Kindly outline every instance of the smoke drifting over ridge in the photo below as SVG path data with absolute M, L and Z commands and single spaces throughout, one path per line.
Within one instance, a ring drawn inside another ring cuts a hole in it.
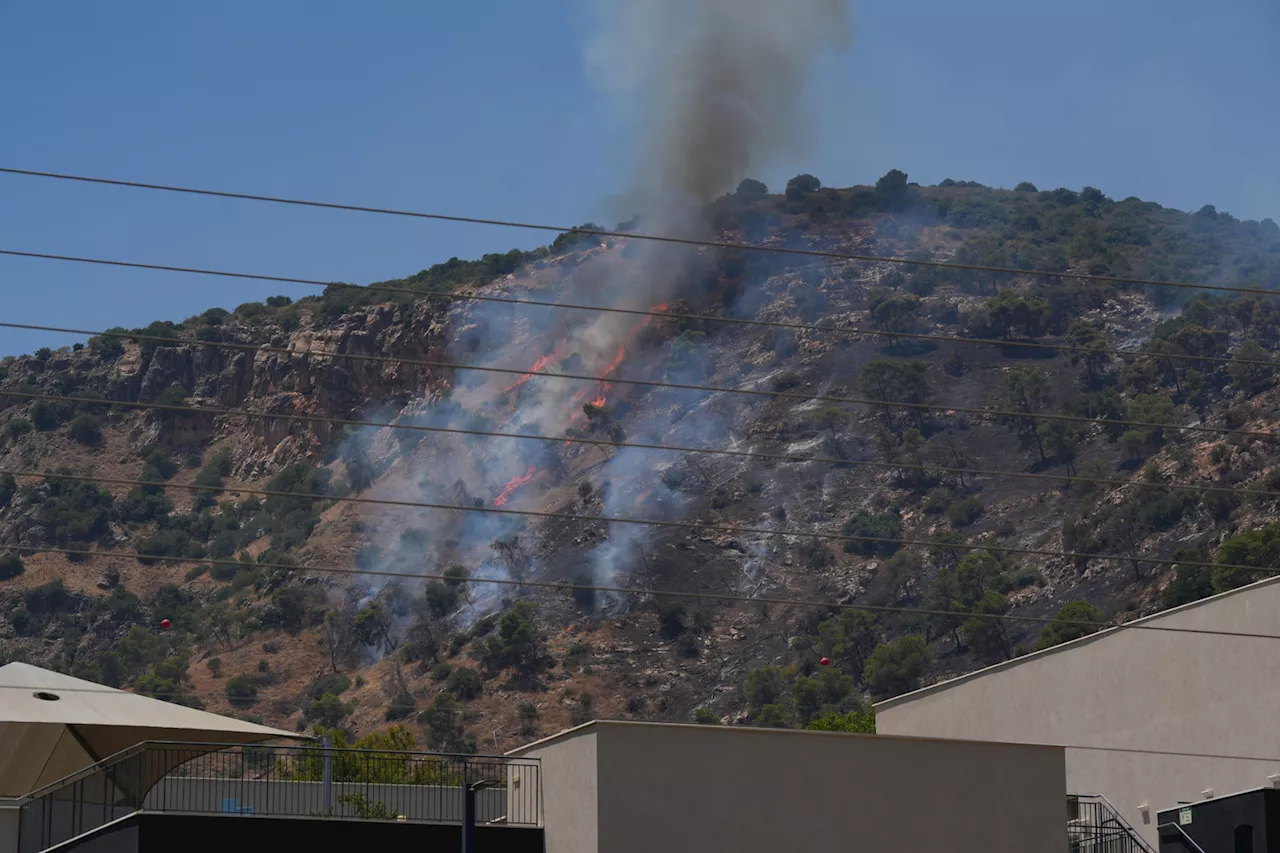
M 844 0 L 593 0 L 599 26 L 587 49 L 593 76 L 643 127 L 630 198 L 646 232 L 699 236 L 706 235 L 705 206 L 776 156 L 793 152 L 804 143 L 803 86 L 813 60 L 825 50 L 843 47 L 850 33 Z M 615 438 L 614 410 L 629 408 L 627 430 L 649 442 L 707 446 L 734 445 L 730 419 L 709 405 L 710 396 L 696 392 L 612 387 L 611 376 L 697 383 L 716 358 L 711 343 L 684 340 L 680 350 L 643 342 L 651 321 L 624 315 L 535 310 L 513 312 L 509 306 L 473 302 L 450 311 L 450 358 L 476 365 L 527 366 L 532 370 L 597 375 L 596 384 L 541 376 L 491 378 L 463 371 L 443 399 L 420 400 L 400 413 L 412 422 L 557 436 L 569 431 Z M 567 510 L 612 517 L 681 519 L 689 498 L 678 488 L 680 460 L 669 453 L 439 434 L 412 446 L 374 488 L 383 495 L 411 501 Z M 373 526 L 371 561 L 381 569 L 399 572 L 463 562 L 475 577 L 518 579 L 541 573 L 537 526 L 509 517 L 472 513 L 380 512 Z M 714 258 L 691 247 L 637 241 L 622 251 L 595 249 L 550 272 L 529 272 L 499 286 L 513 295 L 538 290 L 538 298 L 651 310 L 699 292 Z M 606 584 L 618 584 L 639 561 L 652 529 L 611 523 L 605 537 L 575 537 L 578 552 L 556 568 Z M 468 621 L 498 606 L 513 591 L 481 583 L 460 619 Z M 350 447 L 397 444 L 385 431 L 378 442 L 371 436 L 354 436 Z M 571 485 L 584 478 L 596 487 L 577 503 Z M 763 557 L 763 543 L 756 543 L 755 563 Z
M 844 49 L 852 36 L 846 0 L 593 0 L 597 29 L 586 50 L 589 74 L 609 95 L 626 99 L 626 107 L 638 111 L 645 129 L 635 179 L 644 207 L 665 206 L 681 195 L 689 203 L 702 204 L 729 190 L 751 169 L 759 171 L 773 156 L 793 152 L 807 140 L 802 91 L 813 61 L 823 52 Z

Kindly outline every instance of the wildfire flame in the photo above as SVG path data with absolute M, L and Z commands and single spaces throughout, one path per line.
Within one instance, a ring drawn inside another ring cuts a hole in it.
M 554 352 L 539 357 L 525 374 L 512 384 L 503 389 L 503 393 L 511 391 L 533 378 L 535 374 L 545 370 L 549 365 L 560 362 L 564 357 L 564 350 L 567 344 L 567 338 L 560 343 Z
M 500 507 L 505 504 L 513 492 L 526 483 L 535 477 L 538 473 L 536 466 L 530 466 L 525 475 L 515 477 L 506 484 L 493 502 L 495 507 Z

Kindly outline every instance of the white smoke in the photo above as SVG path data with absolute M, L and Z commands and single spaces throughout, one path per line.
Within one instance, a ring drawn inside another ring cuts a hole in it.
M 636 120 L 638 150 L 628 198 L 645 231 L 695 237 L 708 235 L 705 206 L 780 155 L 795 155 L 807 141 L 803 86 L 815 58 L 848 42 L 849 22 L 844 0 L 589 0 L 595 26 L 586 51 L 591 78 Z M 489 507 L 502 485 L 537 469 L 539 474 L 512 493 L 510 506 L 534 508 L 568 477 L 566 463 L 595 484 L 610 483 L 598 511 L 610 516 L 678 518 L 684 508 L 684 494 L 664 483 L 658 472 L 674 460 L 671 454 L 627 449 L 609 451 L 606 462 L 591 465 L 600 449 L 504 439 L 427 436 L 427 471 L 408 463 L 374 487 L 395 498 L 453 504 L 476 498 Z M 459 332 L 450 355 L 477 365 L 527 365 L 555 353 L 544 369 L 598 377 L 625 353 L 618 375 L 661 380 L 666 370 L 657 352 L 642 353 L 636 343 L 645 323 L 635 316 L 549 311 L 477 303 L 452 311 L 451 323 Z M 581 406 L 603 392 L 601 384 L 533 377 L 516 386 L 516 378 L 461 373 L 450 403 L 419 416 L 434 425 L 471 426 L 482 416 L 484 428 L 556 436 L 585 425 Z M 615 251 L 596 251 L 556 285 L 556 293 L 566 301 L 647 310 L 690 292 L 711 259 L 690 247 L 641 241 L 629 247 L 628 258 Z M 465 512 L 414 519 L 380 512 L 373 538 L 388 564 L 437 570 L 444 561 L 459 560 L 483 577 L 510 577 L 490 543 L 503 536 L 523 535 L 536 573 L 536 530 L 515 518 Z M 650 393 L 632 429 L 681 443 L 714 446 L 728 435 L 728 424 L 704 411 L 672 428 L 668 418 L 672 405 L 690 409 L 706 399 L 686 391 Z M 651 528 L 613 523 L 607 537 L 584 560 L 597 583 L 621 584 L 650 536 Z M 498 605 L 511 591 L 478 583 L 476 600 L 463 616 L 469 620 Z M 612 388 L 608 400 L 644 395 L 632 386 Z M 404 538 L 402 528 L 411 523 L 426 527 L 423 536 Z

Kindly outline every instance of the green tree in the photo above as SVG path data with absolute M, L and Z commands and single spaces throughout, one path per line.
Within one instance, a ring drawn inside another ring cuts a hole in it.
M 864 733 L 876 734 L 875 716 L 873 712 L 854 712 L 845 713 L 829 712 L 809 722 L 806 729 L 816 731 Z
M 875 649 L 878 639 L 878 626 L 875 617 L 863 610 L 846 610 L 838 616 L 822 621 L 818 626 L 819 651 L 856 679 L 861 679 L 867 658 Z
M 1011 370 L 1006 377 L 1005 388 L 1005 404 L 1013 410 L 1027 415 L 1006 416 L 1003 420 L 1009 429 L 1017 434 L 1020 442 L 1026 449 L 1034 448 L 1041 462 L 1047 461 L 1044 442 L 1037 420 L 1029 415 L 1045 410 L 1051 398 L 1052 379 L 1044 369 L 1036 367 L 1019 367 Z
M 877 329 L 889 335 L 892 342 L 894 335 L 913 331 L 923 305 L 920 299 L 912 295 L 897 293 L 887 290 L 872 292 L 868 300 L 872 325 Z
M 850 420 L 850 415 L 846 410 L 836 405 L 826 405 L 815 411 L 812 417 L 812 421 L 817 428 L 829 430 L 832 438 L 836 438 L 837 431 Z
M 0 581 L 9 580 L 23 574 L 25 570 L 25 566 L 23 561 L 17 554 L 11 553 L 0 554 Z
M 496 633 L 487 638 L 484 648 L 484 661 L 490 669 L 497 670 L 510 667 L 520 676 L 530 676 L 541 670 L 546 663 L 546 656 L 542 639 L 533 622 L 534 604 L 526 601 L 516 602 L 499 620 Z
M 993 590 L 987 590 L 973 606 L 971 611 L 977 615 L 967 618 L 959 630 L 966 644 L 983 656 L 1007 659 L 1011 656 L 1012 650 L 1005 623 L 1001 617 L 1008 612 L 1008 602 L 1005 596 Z
M 1280 565 L 1280 523 L 1272 523 L 1256 530 L 1244 532 L 1231 537 L 1221 544 L 1215 558 L 1216 563 L 1249 567 L 1268 568 Z M 1261 576 L 1261 572 L 1254 572 L 1246 568 L 1229 568 L 1224 564 L 1213 568 L 1212 583 L 1214 592 L 1222 592 L 1254 582 Z
M 917 635 L 907 635 L 895 641 L 879 645 L 869 658 L 865 667 L 863 681 L 874 695 L 884 698 L 909 692 L 917 688 L 921 679 L 932 660 L 932 652 L 924 637 Z
M 426 728 L 428 745 L 433 749 L 456 753 L 474 753 L 476 749 L 475 738 L 466 734 L 462 719 L 462 714 L 455 698 L 449 692 L 441 692 L 419 716 L 419 720 Z
M 1214 594 L 1213 574 L 1207 566 L 1177 566 L 1174 577 L 1161 593 L 1161 603 L 1166 608 L 1172 608 L 1208 597 Z
M 459 667 L 452 670 L 446 681 L 445 689 L 454 695 L 459 701 L 469 701 L 479 697 L 483 689 L 483 683 L 479 673 L 468 667 Z
M 808 174 L 799 174 L 788 181 L 785 194 L 787 199 L 794 202 L 803 200 L 806 196 L 816 192 L 821 188 L 821 181 L 812 175 Z
M 1072 365 L 1084 364 L 1087 383 L 1091 388 L 1097 385 L 1111 359 L 1111 355 L 1097 350 L 1108 349 L 1109 345 L 1105 333 L 1094 324 L 1086 320 L 1076 320 L 1069 326 L 1066 338 L 1068 344 L 1081 350 L 1071 350 L 1070 359 Z
M 1275 381 L 1275 368 L 1249 362 L 1274 362 L 1268 351 L 1252 340 L 1246 340 L 1236 349 L 1227 367 L 1228 373 L 1234 386 L 1249 394 L 1255 394 L 1270 386 Z
M 892 169 L 876 181 L 875 190 L 875 196 L 878 209 L 885 211 L 895 210 L 903 207 L 908 197 L 908 175 L 897 169 Z
M 745 178 L 739 184 L 736 191 L 736 195 L 741 196 L 762 196 L 768 194 L 768 187 L 761 181 L 749 178 Z
M 1083 432 L 1077 423 L 1058 420 L 1041 422 L 1036 428 L 1039 444 L 1053 460 L 1066 466 L 1069 474 L 1074 476 L 1076 472 L 1075 462 L 1078 455 L 1079 445 L 1083 438 Z
M 1089 635 L 1098 631 L 1105 620 L 1100 610 L 1094 606 L 1084 601 L 1074 601 L 1062 607 L 1056 615 L 1055 621 L 1043 629 L 1036 644 L 1036 650 L 1045 649 Z
M 926 364 L 921 361 L 898 361 L 876 360 L 867 363 L 861 370 L 860 381 L 863 390 L 869 397 L 887 404 L 876 408 L 890 430 L 897 430 L 906 423 L 906 418 L 913 417 L 918 426 L 924 423 L 923 410 L 916 409 L 908 417 L 896 414 L 901 407 L 892 404 L 917 405 L 928 401 L 930 394 Z
M 861 509 L 842 526 L 841 533 L 846 536 L 857 537 L 844 542 L 845 552 L 870 556 L 874 555 L 889 556 L 896 552 L 900 546 L 897 542 L 880 540 L 893 540 L 901 535 L 901 518 L 897 511 L 873 514 Z

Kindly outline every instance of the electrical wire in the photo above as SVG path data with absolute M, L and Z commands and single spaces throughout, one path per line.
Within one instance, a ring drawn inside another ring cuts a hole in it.
M 427 580 L 454 583 L 479 583 L 511 587 L 556 590 L 565 592 L 588 591 L 616 594 L 719 601 L 880 613 L 1006 620 L 1046 625 L 1070 625 L 1099 629 L 1147 630 L 1170 633 L 1280 640 L 1280 635 L 1195 628 L 1183 628 L 1132 623 L 1121 623 L 949 610 L 849 603 L 771 596 L 748 596 L 730 593 L 694 592 L 637 587 L 612 586 L 554 581 L 519 580 L 498 578 L 464 578 L 440 574 L 399 572 L 322 566 L 303 566 L 272 562 L 247 564 L 230 559 L 216 559 L 125 553 L 109 553 L 39 546 L 17 546 L 17 551 L 71 555 L 82 558 L 136 559 L 158 562 L 174 562 L 232 566 L 238 568 L 252 567 L 296 572 L 379 577 L 406 580 Z
M 331 424 L 336 426 L 401 430 L 453 435 L 535 441 L 553 444 L 569 443 L 590 446 L 723 456 L 795 463 L 822 463 L 840 466 L 876 468 L 886 470 L 911 470 L 927 473 L 977 477 L 986 476 L 1046 482 L 1144 488 L 1199 493 L 1206 492 L 1237 495 L 1254 498 L 1280 498 L 1280 491 L 1263 489 L 1225 487 L 1199 484 L 1179 484 L 1145 480 L 1129 480 L 1062 474 L 1047 474 L 902 462 L 883 462 L 835 457 L 657 444 L 571 436 L 553 436 L 414 424 L 338 418 L 329 416 L 270 412 L 157 403 L 120 401 L 28 392 L 0 390 L 0 401 L 7 397 L 68 403 L 92 407 L 98 406 L 214 416 Z
M 188 484 L 180 485 L 138 479 L 105 477 L 62 472 L 44 472 L 0 469 L 0 476 L 8 475 L 17 478 L 35 478 L 152 488 L 174 488 L 221 493 L 231 492 L 258 496 L 408 508 L 481 513 L 517 517 L 545 518 L 576 522 L 596 522 L 610 524 L 623 524 L 695 531 L 703 530 L 741 535 L 776 536 L 886 545 L 937 548 L 1071 559 L 1080 562 L 1098 560 L 1138 562 L 1157 565 L 1239 570 L 1249 572 L 1280 573 L 1280 568 L 1262 568 L 1249 565 L 1129 555 L 1099 554 L 987 544 L 938 541 L 784 529 L 741 527 L 731 525 L 607 516 L 583 515 L 561 512 L 468 506 L 350 495 L 340 496 L 241 487 Z M 353 569 L 353 573 L 373 573 Z M 12 550 L 22 546 L 6 546 Z
M 1080 354 L 1103 354 L 1124 358 L 1150 358 L 1158 360 L 1250 365 L 1274 368 L 1280 365 L 1280 359 L 1244 359 L 1236 357 L 1204 356 L 1176 353 L 1158 353 L 1109 348 L 928 333 L 896 332 L 874 329 L 703 315 L 670 311 L 646 310 L 511 298 L 474 293 L 464 293 L 392 287 L 378 284 L 360 285 L 306 279 L 232 272 L 0 249 L 0 255 L 212 276 L 300 284 L 323 287 L 342 287 L 412 296 L 419 300 L 435 297 L 459 301 L 476 301 L 600 313 L 612 313 L 663 319 L 673 319 L 810 332 L 830 332 L 898 339 L 944 342 Z M 137 338 L 125 332 L 83 330 L 28 324 L 0 323 L 0 327 L 95 336 Z
M 896 264 L 979 272 L 1149 286 L 1245 293 L 1276 296 L 1278 292 L 1261 288 L 1246 288 L 1083 273 L 1030 271 L 1015 268 L 904 258 L 885 257 L 824 250 L 681 237 L 565 226 L 384 208 L 223 191 L 32 170 L 0 167 L 0 173 L 223 198 L 461 223 L 653 242 L 699 247 L 817 257 L 835 260 Z
M 328 353 L 302 352 L 282 347 L 222 342 L 187 341 L 138 333 L 114 333 L 133 340 L 158 342 L 169 345 L 209 346 L 257 352 L 273 352 L 294 357 L 311 356 L 339 359 L 348 358 L 373 362 L 441 369 L 464 370 L 509 375 L 657 388 L 731 394 L 776 399 L 789 399 L 801 402 L 824 402 L 944 413 L 948 415 L 967 414 L 976 416 L 1068 422 L 1092 425 L 1109 425 L 1161 430 L 1168 429 L 1219 435 L 1240 435 L 1272 441 L 1277 439 L 1276 433 L 1267 431 L 1115 419 L 1032 411 L 1003 410 L 945 404 L 893 401 L 868 398 L 775 391 L 624 378 L 609 374 L 602 376 L 431 360 L 398 358 L 354 353 Z

